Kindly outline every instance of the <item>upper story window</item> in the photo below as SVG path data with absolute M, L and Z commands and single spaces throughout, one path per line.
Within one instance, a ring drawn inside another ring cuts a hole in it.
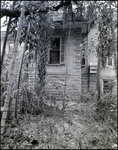
M 12 53 L 14 48 L 14 43 L 10 43 L 9 46 L 9 52 L 7 53 Z
M 53 38 L 51 42 L 51 48 L 49 56 L 50 57 L 49 62 L 49 64 L 64 64 L 65 60 L 65 38 L 63 37 L 56 37 L 58 38 Z
M 113 66 L 113 58 L 112 57 L 108 57 L 107 60 L 107 66 Z
M 113 88 L 112 84 L 110 80 L 103 80 L 103 92 L 106 93 L 112 92 L 112 88 Z
M 83 53 L 81 60 L 81 66 L 83 67 L 84 66 L 85 68 L 85 55 Z

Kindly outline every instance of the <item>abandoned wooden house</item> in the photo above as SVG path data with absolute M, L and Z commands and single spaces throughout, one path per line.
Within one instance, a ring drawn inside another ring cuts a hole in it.
M 59 96 L 64 94 L 68 95 L 71 99 L 79 99 L 77 98 L 83 95 L 87 95 L 88 92 L 95 91 L 96 87 L 97 69 L 97 62 L 98 60 L 96 54 L 91 53 L 90 55 L 88 52 L 89 46 L 91 41 L 90 39 L 94 36 L 98 29 L 96 25 L 94 25 L 94 20 L 89 20 L 89 21 L 84 19 L 80 20 L 81 19 L 75 19 L 74 22 L 69 23 L 69 22 L 63 26 L 63 22 L 61 19 L 55 21 L 55 33 L 53 37 L 52 45 L 51 49 L 48 50 L 48 60 L 46 68 L 46 83 L 45 88 L 47 93 L 52 94 L 58 97 Z M 108 90 L 109 88 L 105 83 L 112 79 L 112 80 L 116 81 L 116 79 L 114 67 L 113 58 L 107 58 L 107 65 L 103 70 L 101 66 L 101 90 L 102 92 L 107 89 Z M 26 70 L 26 74 L 28 74 L 27 79 L 23 80 L 25 82 L 26 80 L 28 84 L 30 84 L 34 85 L 35 72 L 36 63 L 32 61 L 32 62 L 29 66 L 27 72 Z M 9 37 L 7 42 L 6 53 L 10 53 L 11 49 L 13 46 L 13 39 Z M 2 32 L 2 36 L 4 37 L 4 32 Z M 83 49 L 83 45 L 85 44 L 86 45 Z M 3 37 L 1 40 L 4 39 Z M 2 40 L 1 43 L 3 42 Z

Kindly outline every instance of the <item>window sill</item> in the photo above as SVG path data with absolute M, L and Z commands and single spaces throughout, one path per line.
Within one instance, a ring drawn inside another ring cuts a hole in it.
M 85 65 L 81 65 L 82 68 L 87 66 L 85 66 Z
M 113 65 L 106 65 L 106 67 L 113 67 Z
M 47 64 L 47 66 L 65 66 L 65 64 Z

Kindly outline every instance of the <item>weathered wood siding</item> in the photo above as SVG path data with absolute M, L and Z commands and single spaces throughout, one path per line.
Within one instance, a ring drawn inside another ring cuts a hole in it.
M 48 64 L 47 67 L 47 71 L 46 80 L 47 78 L 46 90 L 49 94 L 50 93 L 57 95 L 64 94 L 64 88 L 65 90 L 67 95 L 71 97 L 71 99 L 77 99 L 81 92 L 81 52 L 80 48 L 81 36 L 81 29 L 80 28 L 76 29 L 71 30 L 70 37 L 69 39 L 69 33 L 67 29 L 66 34 L 66 39 L 65 56 L 65 64 L 63 65 L 52 65 Z M 65 79 L 66 81 L 66 89 L 65 86 Z

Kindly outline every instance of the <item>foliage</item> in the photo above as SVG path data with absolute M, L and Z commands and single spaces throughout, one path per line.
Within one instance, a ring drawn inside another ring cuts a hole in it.
M 21 43 L 25 41 L 27 27 L 29 23 L 30 25 L 30 30 L 28 34 L 26 50 L 27 50 L 27 67 L 29 62 L 30 63 L 32 59 L 36 64 L 37 67 L 35 68 L 37 69 L 36 82 L 38 85 L 39 83 L 41 87 L 43 87 L 45 83 L 44 82 L 45 77 L 46 73 L 46 72 L 47 54 L 49 46 L 49 40 L 51 36 L 52 32 L 52 28 L 53 22 L 52 22 L 50 14 L 46 13 L 38 13 L 39 8 L 40 9 L 44 9 L 45 5 L 46 5 L 45 2 L 37 1 L 39 2 L 36 2 L 32 1 L 27 3 L 26 9 L 28 9 L 30 13 L 26 18 L 24 18 L 23 26 L 21 35 L 20 42 Z M 34 14 L 31 12 L 35 11 L 36 13 Z
M 100 14 L 98 19 L 99 27 L 99 37 L 98 52 L 100 55 L 100 57 L 102 61 L 102 66 L 105 67 L 106 63 L 106 59 L 108 56 L 112 56 L 113 53 L 116 53 L 116 47 L 115 49 L 116 40 L 116 36 L 115 32 L 116 28 L 116 18 L 115 13 L 116 9 L 113 7 L 112 9 L 112 4 L 115 2 L 106 2 L 104 3 L 100 3 L 101 7 L 99 11 Z
M 116 142 L 117 134 L 116 136 L 117 126 L 117 95 L 111 94 L 107 93 L 109 94 L 104 94 L 101 96 L 99 108 L 98 109 L 98 105 L 96 109 L 96 114 L 95 119 L 100 121 L 101 122 L 105 125 L 107 126 L 105 127 L 106 133 L 109 138 L 109 139 L 106 140 L 105 138 L 105 142 L 107 143 L 107 140 L 112 141 L 114 141 L 116 144 L 117 140 Z M 112 144 L 108 143 L 108 147 L 112 146 L 110 145 Z
M 117 118 L 116 119 L 117 106 L 116 108 L 117 104 L 117 97 L 116 86 L 116 82 L 112 80 L 108 80 L 110 81 L 106 83 L 105 86 L 107 86 L 108 89 L 104 89 L 103 93 L 101 93 L 101 97 L 99 101 L 96 103 L 96 107 L 97 117 L 101 120 L 105 121 L 108 120 L 112 120 L 112 118 L 115 122 Z
M 40 86 L 35 89 L 35 90 L 32 88 L 27 88 L 25 83 L 24 86 L 23 84 L 19 91 L 19 95 L 20 99 L 19 97 L 18 108 L 18 114 L 20 118 L 22 115 L 26 115 L 27 117 L 27 114 L 32 115 L 37 115 L 41 114 L 46 115 L 54 114 L 54 113 L 56 114 L 58 112 L 60 116 L 62 107 L 60 108 L 59 106 L 61 102 L 52 95 L 48 95 L 45 91 L 45 89 L 43 88 L 39 90 L 38 89 Z
M 50 107 L 46 110 L 47 114 L 41 113 L 43 114 L 36 115 L 26 114 L 25 113 L 24 118 L 19 118 L 19 125 L 15 126 L 12 124 L 7 124 L 7 130 L 4 136 L 4 141 L 1 141 L 1 145 L 3 149 L 15 148 L 20 149 L 29 148 L 29 149 L 33 148 L 38 149 L 46 149 L 44 148 L 51 149 L 49 148 L 57 149 L 55 148 L 64 149 L 75 149 L 99 149 L 97 148 L 104 149 L 117 149 L 117 122 L 116 120 L 117 116 L 113 117 L 117 112 L 116 113 L 116 102 L 113 97 L 112 101 L 113 100 L 114 101 L 114 105 L 110 110 L 110 116 L 103 121 L 102 122 L 98 116 L 99 115 L 96 111 L 96 99 L 94 96 L 94 91 L 93 93 L 89 93 L 90 97 L 89 101 L 85 102 L 78 100 L 80 102 L 69 101 L 69 103 L 65 110 L 65 113 L 61 116 L 58 111 L 58 113 L 56 113 L 56 108 L 54 111 L 54 102 L 52 102 L 52 97 L 45 97 L 47 102 L 46 104 L 50 103 Z M 48 112 L 50 108 L 52 113 Z M 112 109 L 114 109 L 115 110 L 113 113 Z M 107 98 L 111 98 L 108 95 Z
M 1 105 L 5 104 L 4 103 L 5 97 L 6 99 L 7 91 L 7 86 L 9 81 L 9 77 L 10 67 L 12 63 L 13 55 L 11 52 L 10 54 L 6 54 L 5 56 L 4 63 L 2 66 L 2 71 L 3 69 L 1 76 L 1 92 L 2 104 Z
M 11 70 L 10 71 L 11 67 L 13 58 L 13 49 L 11 46 L 9 50 L 10 52 L 10 53 L 5 55 L 4 62 L 2 66 L 2 69 L 1 80 L 2 78 L 1 83 L 1 93 L 2 101 L 4 101 L 6 97 L 7 93 L 7 87 L 9 83 L 9 74 Z M 16 60 L 16 65 L 14 73 L 14 80 L 12 84 L 12 90 L 10 96 L 12 99 L 15 95 L 16 93 L 15 89 L 16 90 L 14 87 L 17 81 L 16 80 L 18 73 L 18 65 L 20 62 L 22 52 L 20 50 L 18 53 L 17 59 L 16 57 L 17 62 Z
M 106 121 L 104 120 L 110 119 L 114 119 L 115 117 L 115 121 L 117 119 L 116 116 L 117 107 L 116 109 L 117 101 L 117 96 L 116 95 L 107 93 L 108 94 L 103 94 L 101 97 L 99 108 L 98 109 L 98 106 L 96 110 L 100 119 Z
M 26 10 L 27 8 L 30 12 L 30 13 L 27 17 L 23 18 L 22 31 L 21 30 L 20 44 L 22 44 L 26 39 L 26 33 L 28 25 L 30 24 L 30 30 L 28 34 L 28 38 L 26 47 L 27 52 L 25 58 L 26 56 L 27 62 L 27 66 L 28 68 L 28 63 L 30 63 L 32 58 L 35 59 L 36 57 L 37 70 L 38 70 L 37 75 L 38 76 L 36 80 L 36 82 L 40 83 L 41 87 L 41 89 L 44 85 L 44 80 L 46 72 L 47 53 L 47 51 L 49 47 L 49 40 L 51 35 L 52 29 L 52 23 L 50 14 L 44 13 L 42 14 L 41 12 L 39 15 L 38 10 L 40 9 L 44 9 L 45 5 L 46 2 L 42 2 L 40 1 L 36 2 L 32 1 L 30 3 L 30 0 L 25 8 Z M 19 18 L 14 18 L 16 19 L 13 19 L 10 25 L 10 30 L 9 34 L 15 38 L 18 30 L 17 27 L 19 22 Z M 14 75 L 14 83 L 16 82 L 18 70 L 17 71 L 18 65 L 18 60 L 15 65 L 16 65 L 16 69 Z M 22 5 L 21 2 L 16 2 L 14 9 L 21 9 Z M 34 14 L 31 12 L 34 11 L 34 8 L 37 9 L 36 13 Z M 16 59 L 16 60 L 20 59 L 19 54 L 19 53 Z M 5 74 L 3 70 L 3 72 L 3 77 Z M 7 68 L 8 73 L 9 73 L 9 69 Z M 22 53 L 22 50 L 19 51 Z M 13 96 L 13 92 L 11 95 Z M 5 63 L 4 66 L 6 65 Z M 34 55 L 35 57 L 33 57 Z
M 44 95 L 42 93 L 39 98 L 39 95 L 38 97 L 35 91 L 31 89 L 26 88 L 26 86 L 22 86 L 22 89 L 21 87 L 19 94 L 20 94 L 19 105 L 18 103 L 19 107 L 19 111 L 18 109 L 20 115 L 29 113 L 32 114 L 37 115 L 41 113 L 43 113 L 44 109 L 43 111 L 44 107 L 43 109 L 43 99 Z M 40 92 L 41 94 L 41 91 Z

